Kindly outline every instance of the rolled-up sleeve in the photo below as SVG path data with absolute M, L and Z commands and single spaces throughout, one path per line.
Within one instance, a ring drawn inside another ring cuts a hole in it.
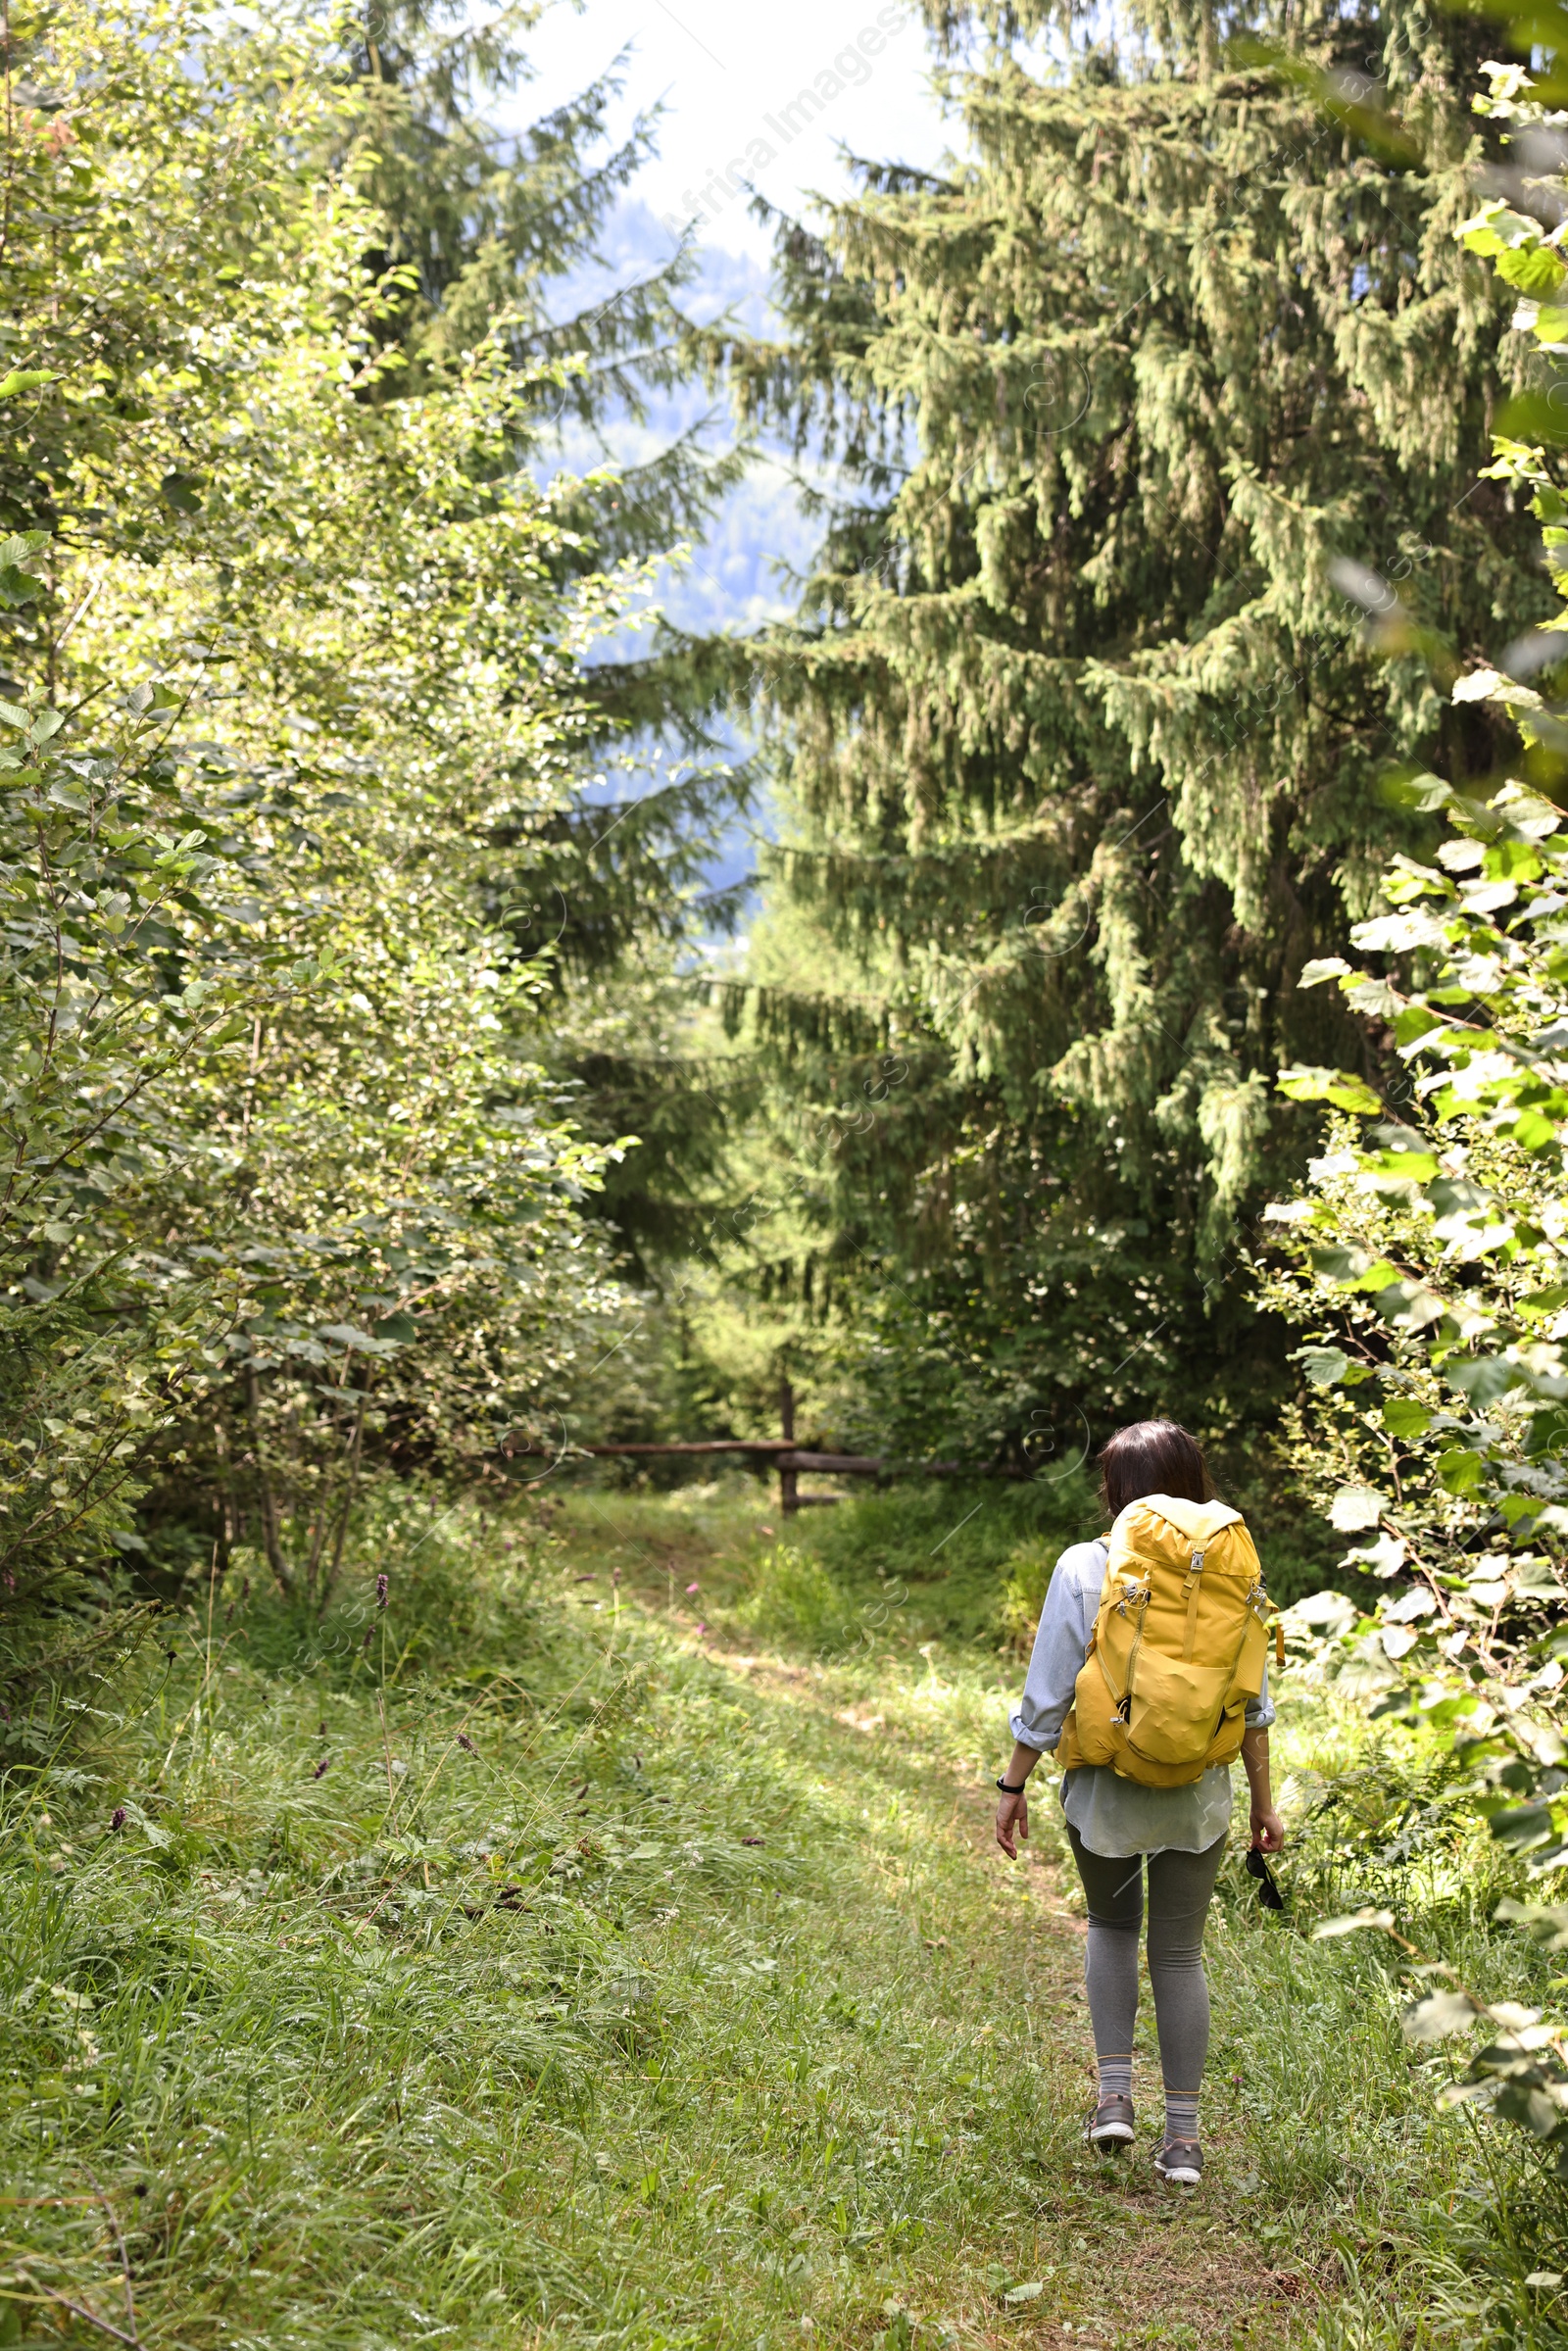
M 1086 1658 L 1103 1578 L 1106 1550 L 1102 1543 L 1073 1545 L 1056 1562 L 1039 1624 L 1021 1699 L 1010 1719 L 1011 1735 L 1019 1744 L 1041 1751 L 1054 1750 L 1074 1697 L 1074 1684 Z

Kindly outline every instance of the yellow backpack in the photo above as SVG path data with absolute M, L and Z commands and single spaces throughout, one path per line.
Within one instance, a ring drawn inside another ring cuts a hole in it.
M 1129 1503 L 1114 1523 L 1096 1623 L 1056 1755 L 1063 1767 L 1109 1764 L 1122 1776 L 1151 1787 L 1172 1787 L 1195 1782 L 1211 1765 L 1230 1762 L 1241 1748 L 1247 1701 L 1260 1694 L 1272 1613 L 1254 1546 L 1238 1511 L 1224 1504 L 1153 1494 Z M 1275 1617 L 1276 1654 L 1283 1665 L 1283 1635 Z

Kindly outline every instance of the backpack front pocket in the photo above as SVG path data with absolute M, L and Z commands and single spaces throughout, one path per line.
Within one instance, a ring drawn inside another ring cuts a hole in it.
M 1200 1666 L 1168 1656 L 1145 1643 L 1140 1649 L 1126 1709 L 1127 1737 L 1132 1750 L 1152 1761 L 1174 1765 L 1188 1764 L 1206 1752 L 1220 1717 L 1231 1679 L 1228 1667 Z

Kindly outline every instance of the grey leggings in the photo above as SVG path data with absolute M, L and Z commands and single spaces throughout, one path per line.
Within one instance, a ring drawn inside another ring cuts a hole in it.
M 1209 1998 L 1200 1956 L 1204 1923 L 1226 1841 L 1224 1834 L 1199 1853 L 1167 1850 L 1147 1856 L 1149 1891 L 1148 1964 L 1152 1988 L 1164 2087 L 1169 2094 L 1195 2098 L 1200 2085 L 1209 2035 Z M 1131 2057 L 1138 1996 L 1138 1938 L 1144 1907 L 1144 1857 L 1106 1858 L 1087 1849 L 1069 1823 L 1067 1832 L 1085 1890 L 1089 1916 L 1086 1979 L 1097 2056 L 1111 2059 Z

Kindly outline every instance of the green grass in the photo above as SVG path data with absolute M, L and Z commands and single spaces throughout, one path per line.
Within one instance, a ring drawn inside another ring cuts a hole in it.
M 885 1494 L 779 1529 L 763 1490 L 743 1480 L 661 1496 L 590 1492 L 502 1524 L 384 1502 L 363 1532 L 349 1596 L 323 1627 L 219 1595 L 56 1726 L 57 1760 L 11 1776 L 0 1879 L 1 2342 L 109 2341 L 105 2324 L 145 2346 L 735 2346 L 1554 2343 L 1550 2298 L 1523 2283 L 1561 2227 L 1553 2196 L 1518 2186 L 1516 2136 L 1435 2107 L 1447 2059 L 1412 2060 L 1399 2037 L 1400 1955 L 1384 1939 L 1313 1944 L 1314 1910 L 1389 1879 L 1378 1841 L 1414 1765 L 1314 1704 L 1285 1736 L 1301 1766 L 1362 1774 L 1306 1834 L 1293 1917 L 1266 1918 L 1231 1863 L 1209 1942 L 1217 2027 L 1204 2127 L 1213 2174 L 1196 2204 L 1158 2191 L 1147 2159 L 1106 2169 L 1077 2139 L 1090 2074 L 1075 1904 L 1044 1794 L 1029 1866 L 1011 1872 L 989 1845 L 989 1788 L 1018 1670 L 1000 1644 L 1004 1585 L 1049 1531 L 1008 1502 L 933 1548 L 969 1497 Z M 1420 1926 L 1478 1988 L 1522 1996 L 1551 1963 L 1490 1936 L 1490 1856 L 1445 1845 L 1425 1854 Z M 1502 2184 L 1524 2240 L 1511 2250 L 1493 2218 Z

